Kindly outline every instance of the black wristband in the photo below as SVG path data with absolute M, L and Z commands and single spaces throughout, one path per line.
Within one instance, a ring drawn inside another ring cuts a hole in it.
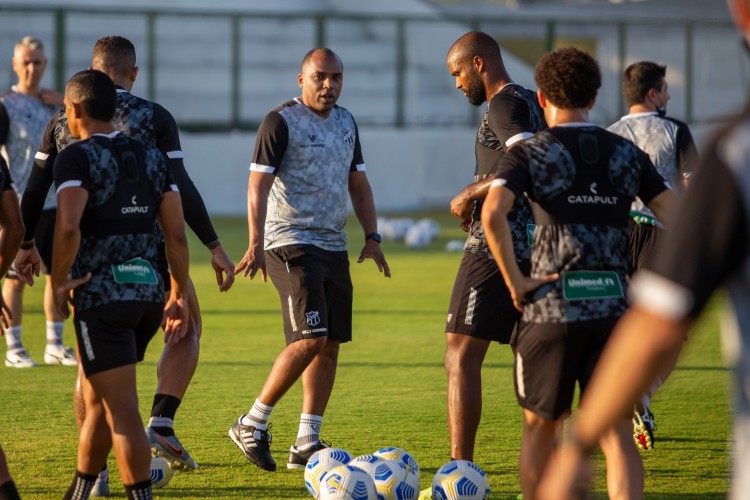
M 365 241 L 369 240 L 373 240 L 377 242 L 377 243 L 381 243 L 382 239 L 380 234 L 376 232 L 372 232 L 374 233 L 370 233 L 365 236 Z
M 32 240 L 22 241 L 19 248 L 22 250 L 29 250 L 35 247 L 35 239 L 30 239 Z
M 205 245 L 209 250 L 211 250 L 215 249 L 221 245 L 220 240 L 218 239 L 215 240 Z

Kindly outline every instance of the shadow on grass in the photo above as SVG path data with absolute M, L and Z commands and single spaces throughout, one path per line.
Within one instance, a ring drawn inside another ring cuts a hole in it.
M 698 372 L 703 371 L 711 371 L 726 372 L 731 371 L 731 368 L 723 366 L 692 366 L 678 365 L 675 370 L 676 372 L 683 371 L 694 371 Z
M 169 498 L 232 498 L 265 499 L 306 498 L 310 498 L 310 495 L 305 488 L 294 487 L 249 485 L 245 487 L 222 488 L 220 487 L 200 488 L 174 488 L 168 487 L 154 491 L 154 497 Z
M 697 443 L 701 444 L 708 443 L 716 443 L 722 445 L 714 449 L 720 450 L 724 450 L 727 443 L 727 439 L 707 439 L 702 437 L 698 438 L 677 437 L 668 435 L 664 435 L 663 437 L 659 434 L 657 428 L 657 439 L 656 444 L 654 448 L 661 442 L 666 443 Z
M 339 361 L 337 366 L 342 367 L 365 368 L 363 367 L 378 368 L 436 368 L 443 369 L 445 365 L 441 362 L 431 363 L 415 363 L 411 362 L 407 363 L 377 362 L 343 362 Z M 268 361 L 259 362 L 241 361 L 211 361 L 201 359 L 200 366 L 236 366 L 240 367 L 257 366 L 268 366 Z M 489 363 L 485 362 L 482 368 L 491 368 L 512 369 L 514 365 L 510 363 Z M 158 360 L 154 361 L 145 361 L 139 362 L 139 366 L 157 366 Z
M 403 310 L 386 309 L 378 310 L 362 310 L 355 307 L 354 314 L 371 315 L 419 316 L 422 315 L 440 315 L 441 317 L 445 315 L 445 310 L 417 310 L 413 309 Z M 281 308 L 267 309 L 256 309 L 251 306 L 246 309 L 200 309 L 203 316 L 211 314 L 222 315 L 281 315 Z
M 705 492 L 703 493 L 648 493 L 643 497 L 647 500 L 689 500 L 696 499 L 694 500 L 722 499 L 727 499 L 726 493 L 710 492 Z

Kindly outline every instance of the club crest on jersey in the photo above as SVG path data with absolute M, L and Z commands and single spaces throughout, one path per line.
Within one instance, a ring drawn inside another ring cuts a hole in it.
M 354 140 L 353 131 L 349 129 L 345 129 L 343 133 L 343 136 L 344 140 L 349 147 L 353 147 L 354 145 Z
M 319 324 L 320 322 L 320 318 L 319 311 L 313 311 L 309 312 L 306 312 L 306 318 L 307 324 L 311 326 L 315 326 Z

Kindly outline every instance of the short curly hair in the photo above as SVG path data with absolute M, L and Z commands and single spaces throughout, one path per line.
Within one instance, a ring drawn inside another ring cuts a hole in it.
M 550 102 L 558 108 L 569 109 L 586 108 L 596 96 L 601 84 L 601 71 L 598 63 L 590 54 L 572 47 L 565 47 L 544 55 L 536 65 L 534 78 L 539 89 Z

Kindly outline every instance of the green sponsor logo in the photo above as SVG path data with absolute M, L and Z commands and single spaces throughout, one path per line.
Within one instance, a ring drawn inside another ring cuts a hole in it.
M 158 279 L 155 271 L 149 262 L 141 258 L 136 258 L 126 262 L 111 265 L 115 282 L 119 284 L 145 284 L 154 285 L 158 284 Z
M 592 299 L 613 298 L 620 298 L 624 296 L 622 286 L 619 278 L 616 272 L 610 271 L 571 271 L 563 273 L 563 295 L 566 300 L 572 301 Z
M 631 211 L 630 216 L 638 225 L 643 226 L 653 226 L 657 225 L 657 221 L 654 217 L 635 211 Z

